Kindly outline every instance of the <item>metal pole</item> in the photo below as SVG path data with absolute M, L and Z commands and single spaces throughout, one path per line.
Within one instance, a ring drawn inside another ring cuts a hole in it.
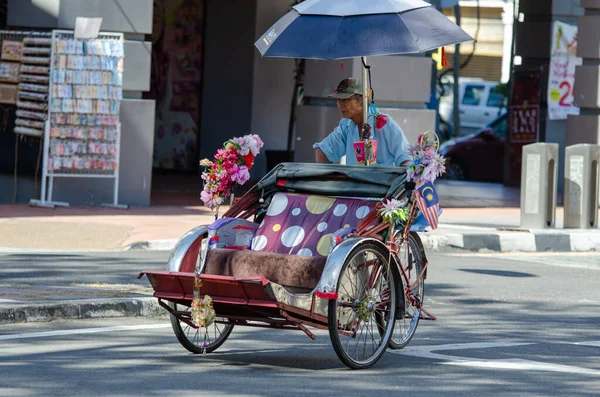
M 459 107 L 460 103 L 459 98 L 460 93 L 459 89 L 460 65 L 460 44 L 455 44 L 455 50 L 453 64 L 454 81 L 453 94 L 453 118 L 454 136 L 458 138 L 461 134 L 460 117 L 460 111 Z M 461 10 L 460 5 L 457 4 L 455 7 L 455 15 L 456 23 L 459 27 L 461 24 Z
M 366 67 L 367 63 L 367 58 L 362 56 L 362 64 L 363 64 L 362 68 L 363 90 L 363 123 L 368 123 L 368 110 L 369 106 L 368 93 L 369 93 L 368 86 L 368 71 Z M 359 127 L 362 129 L 362 126 Z
M 361 133 L 361 141 L 362 139 L 363 127 L 366 123 L 368 124 L 369 99 L 368 96 L 369 92 L 368 85 L 368 79 L 367 58 L 362 56 L 362 68 L 363 90 L 363 99 L 362 97 L 363 105 L 363 126 L 360 126 L 359 125 L 359 130 Z M 368 159 L 365 152 L 365 166 L 369 166 L 369 157 Z

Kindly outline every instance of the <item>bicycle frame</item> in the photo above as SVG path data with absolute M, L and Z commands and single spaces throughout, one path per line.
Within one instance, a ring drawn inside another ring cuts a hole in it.
M 425 259 L 420 273 L 411 286 L 410 281 L 410 273 L 411 269 L 409 267 L 407 272 L 402 264 L 402 261 L 398 253 L 401 245 L 406 245 L 408 259 L 411 255 L 411 248 L 409 238 L 410 230 L 416 216 L 417 210 L 417 206 L 414 197 L 414 190 L 409 201 L 410 206 L 409 217 L 401 232 L 400 238 L 397 238 L 393 233 L 389 233 L 390 237 L 394 240 L 389 242 L 389 247 L 390 255 L 393 255 L 396 261 L 400 275 L 404 280 L 407 286 L 404 291 L 405 298 L 419 311 L 420 319 L 429 320 L 435 320 L 437 318 L 423 308 L 423 303 L 420 298 L 412 293 L 413 290 L 420 282 L 424 278 L 427 271 L 428 261 Z M 423 317 L 424 313 L 427 317 Z

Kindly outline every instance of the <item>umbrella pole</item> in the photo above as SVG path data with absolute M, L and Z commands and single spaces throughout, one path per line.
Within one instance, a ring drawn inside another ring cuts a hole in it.
M 363 91 L 362 102 L 363 100 L 363 124 L 361 132 L 361 139 L 363 133 L 365 129 L 365 125 L 368 125 L 369 100 L 368 96 L 369 92 L 368 83 L 368 79 L 367 58 L 362 56 L 362 77 L 363 83 L 362 87 Z M 365 157 L 365 165 L 369 166 L 370 159 Z M 370 142 L 370 138 L 362 140 L 366 145 Z
M 369 94 L 368 85 L 368 69 L 366 68 L 367 62 L 367 58 L 362 56 L 362 76 L 363 82 L 362 80 L 363 87 L 362 85 L 363 93 L 363 123 L 368 123 L 368 113 L 369 103 L 368 92 Z

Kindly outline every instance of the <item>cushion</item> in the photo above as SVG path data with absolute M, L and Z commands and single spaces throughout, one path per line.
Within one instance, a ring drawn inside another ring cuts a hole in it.
M 326 261 L 325 257 L 311 257 L 290 255 L 268 252 L 255 252 L 247 250 L 239 250 L 215 248 L 209 251 L 207 256 L 204 273 L 213 275 L 230 276 L 240 278 L 264 277 L 269 280 L 283 286 L 294 287 L 313 290 L 320 280 Z
M 305 194 L 276 193 L 273 197 L 263 221 L 256 232 L 252 242 L 252 250 L 292 255 L 323 257 L 328 256 L 332 234 L 343 228 L 355 228 L 360 221 L 376 206 L 377 202 L 365 200 L 348 198 L 338 198 Z

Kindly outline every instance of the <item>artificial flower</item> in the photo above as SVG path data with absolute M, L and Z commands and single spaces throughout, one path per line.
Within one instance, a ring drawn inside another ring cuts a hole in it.
M 387 118 L 386 116 L 382 114 L 377 114 L 375 121 L 376 119 L 375 126 L 377 130 L 379 130 L 383 128 L 387 123 Z
M 413 160 L 409 164 L 407 171 L 407 180 L 416 182 L 420 185 L 429 182 L 434 182 L 437 177 L 442 175 L 445 171 L 445 159 L 438 154 L 436 142 L 430 140 L 428 136 L 423 134 L 418 137 L 418 144 L 409 146 L 409 154 Z
M 253 166 L 255 157 L 260 151 L 264 144 L 262 140 L 256 135 L 248 135 L 241 137 L 232 139 L 225 142 L 222 149 L 218 149 L 213 162 L 205 158 L 199 164 L 206 168 L 201 177 L 204 182 L 204 187 L 200 197 L 207 207 L 211 208 L 216 208 L 232 196 L 231 192 L 235 184 L 243 184 L 250 179 L 249 169 Z
M 237 164 L 232 167 L 231 180 L 236 183 L 240 184 L 240 185 L 245 183 L 250 177 L 248 170 L 248 169 L 245 165 L 241 166 L 238 166 Z
M 204 158 L 206 159 L 204 159 L 200 161 L 200 165 L 204 167 L 211 167 L 213 163 L 208 159 Z
M 400 201 L 395 199 L 387 200 L 382 203 L 383 207 L 378 212 L 382 219 L 386 222 L 393 224 L 399 224 L 406 221 L 409 216 L 408 209 L 404 207 Z

